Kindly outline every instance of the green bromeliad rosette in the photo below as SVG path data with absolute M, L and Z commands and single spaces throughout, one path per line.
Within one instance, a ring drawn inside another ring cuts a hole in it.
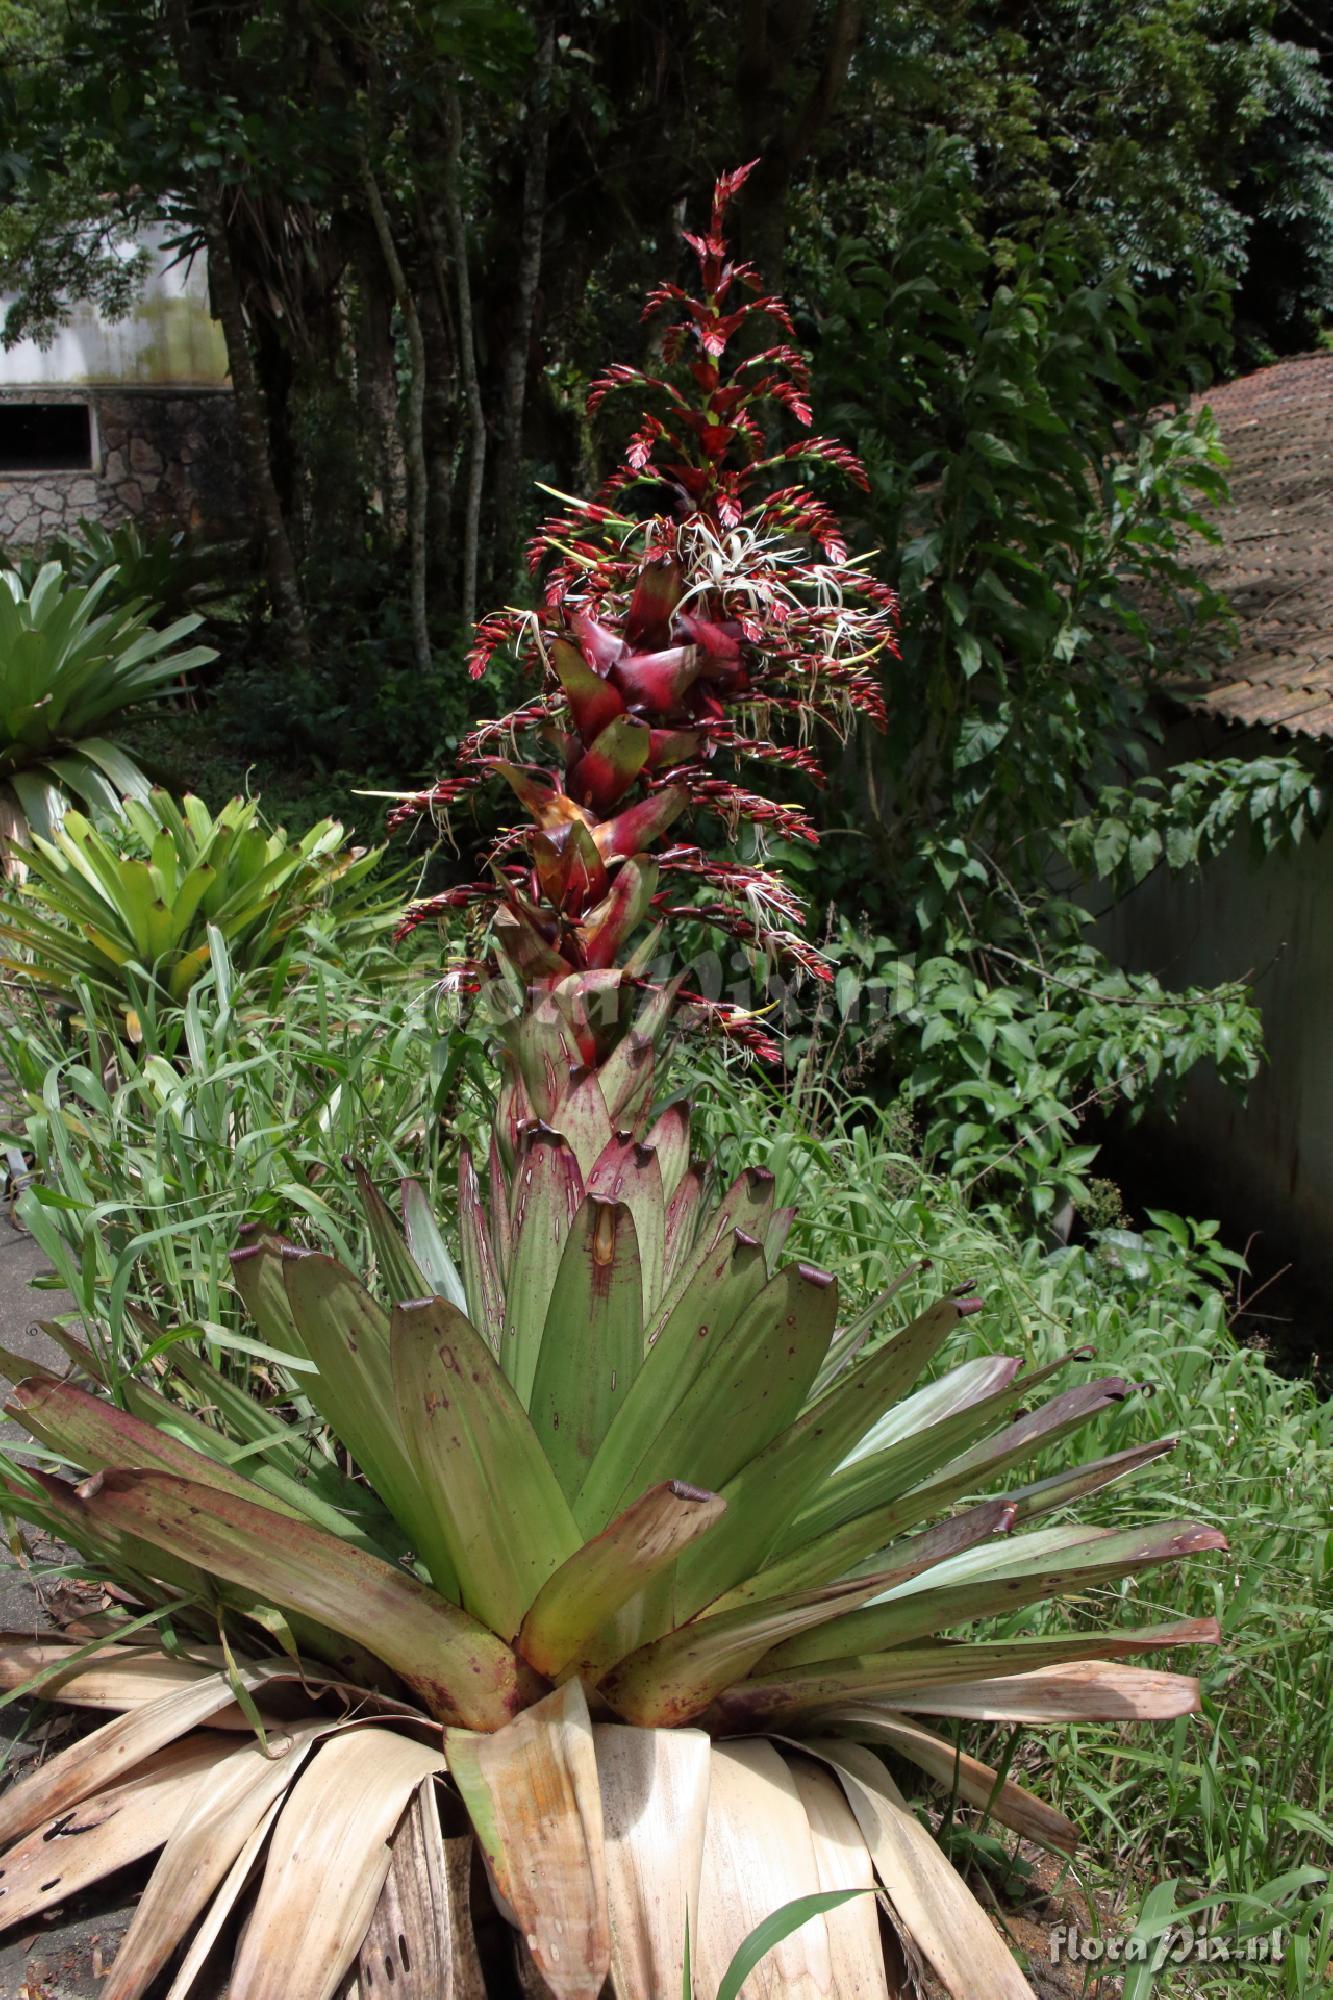
M 104 1382 L 97 1350 L 58 1330 L 73 1371 L 17 1380 L 10 1407 L 47 1455 L 5 1475 L 9 1508 L 76 1549 L 117 1609 L 93 1637 L 7 1642 L 4 1679 L 111 1715 L 0 1799 L 0 1922 L 20 1923 L 130 1860 L 158 1854 L 103 2000 L 131 2000 L 172 1969 L 183 1996 L 214 1947 L 231 1952 L 230 2000 L 325 2000 L 348 1987 L 407 2000 L 522 1991 L 595 1999 L 680 2000 L 687 1951 L 698 2000 L 711 2000 L 738 1945 L 763 1917 L 818 1892 L 879 1888 L 815 1913 L 751 1971 L 745 1993 L 847 1999 L 897 1993 L 902 1939 L 964 2000 L 1027 1995 L 1026 1979 L 901 1789 L 951 1792 L 1034 1841 L 1072 1850 L 1070 1822 L 940 1733 L 939 1720 L 1168 1719 L 1198 1706 L 1195 1680 L 1139 1666 L 1139 1655 L 1217 1638 L 1212 1620 L 1135 1629 L 1014 1631 L 1020 1610 L 1225 1543 L 1191 1521 L 1109 1531 L 1070 1524 L 1067 1507 L 1170 1448 L 1162 1442 L 1050 1470 L 1049 1448 L 1131 1392 L 1122 1379 L 1078 1380 L 1085 1352 L 1031 1372 L 1004 1355 L 947 1364 L 949 1337 L 980 1301 L 954 1293 L 902 1323 L 889 1292 L 847 1317 L 833 1275 L 781 1257 L 791 1220 L 761 1169 L 717 1190 L 691 1154 L 688 1106 L 660 1100 L 664 1038 L 701 1017 L 762 1047 L 760 1024 L 691 990 L 666 957 L 673 926 L 702 924 L 818 975 L 794 899 L 768 868 L 725 851 L 738 823 L 800 834 L 803 815 L 746 787 L 743 763 L 813 770 L 807 725 L 882 714 L 878 669 L 891 641 L 892 599 L 846 556 L 832 515 L 799 478 L 802 457 L 856 466 L 827 439 L 775 446 L 771 418 L 808 422 L 801 357 L 784 341 L 758 353 L 748 331 L 782 311 L 727 254 L 720 227 L 737 175 L 719 186 L 696 297 L 667 286 L 649 304 L 680 309 L 658 380 L 615 369 L 654 402 L 608 490 L 548 526 L 543 607 L 486 622 L 477 658 L 512 640 L 539 677 L 531 700 L 469 741 L 457 774 L 402 809 L 452 808 L 494 775 L 509 782 L 529 820 L 499 838 L 483 879 L 439 901 L 487 905 L 487 944 L 451 977 L 497 990 L 503 1084 L 484 1180 L 463 1145 L 456 1208 L 441 1222 L 416 1184 L 403 1187 L 401 1222 L 359 1174 L 377 1255 L 369 1278 L 263 1230 L 234 1253 L 235 1286 L 277 1367 L 247 1386 L 178 1342 L 151 1381 Z M 971 1629 L 1003 1614 L 1003 1637 Z

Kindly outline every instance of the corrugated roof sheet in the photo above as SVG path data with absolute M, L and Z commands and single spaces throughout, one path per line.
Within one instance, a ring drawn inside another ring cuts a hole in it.
M 1213 389 L 1197 400 L 1211 406 L 1230 459 L 1231 503 L 1217 520 L 1222 542 L 1196 552 L 1196 566 L 1233 604 L 1239 627 L 1236 649 L 1204 694 L 1191 693 L 1191 705 L 1238 723 L 1318 738 L 1333 738 L 1333 353 L 1316 353 L 1293 358 Z

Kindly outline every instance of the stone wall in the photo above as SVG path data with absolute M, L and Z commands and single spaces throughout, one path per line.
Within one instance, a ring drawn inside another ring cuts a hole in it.
M 92 417 L 92 468 L 22 472 L 0 470 L 0 538 L 8 547 L 38 547 L 85 519 L 111 527 L 133 517 L 149 529 L 187 527 L 209 535 L 243 532 L 249 524 L 237 443 L 233 400 L 230 390 L 93 388 L 76 391 L 42 388 L 0 389 L 0 404 L 69 403 L 89 405 Z

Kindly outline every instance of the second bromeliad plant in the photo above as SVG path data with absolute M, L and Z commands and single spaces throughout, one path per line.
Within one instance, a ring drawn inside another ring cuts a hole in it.
M 489 879 L 445 900 L 488 904 L 493 951 L 455 976 L 506 981 L 517 1003 L 500 1025 L 504 1082 L 483 1176 L 464 1147 L 452 1253 L 418 1187 L 404 1188 L 404 1230 L 363 1183 L 379 1256 L 370 1286 L 329 1258 L 261 1232 L 235 1254 L 235 1282 L 265 1342 L 287 1359 L 266 1393 L 227 1378 L 186 1347 L 166 1347 L 160 1377 L 109 1384 L 93 1348 L 62 1335 L 76 1373 L 19 1381 L 11 1405 L 34 1438 L 86 1476 L 77 1487 L 37 1465 L 7 1469 L 8 1505 L 77 1548 L 137 1624 L 80 1651 L 67 1641 L 7 1645 L 7 1680 L 41 1669 L 55 1697 L 117 1713 L 0 1800 L 0 1921 L 21 1922 L 106 1871 L 161 1848 L 103 2000 L 134 2000 L 174 1958 L 181 1996 L 239 1905 L 231 2000 L 328 2000 L 357 1965 L 363 1992 L 412 2000 L 510 1989 L 477 1958 L 465 1879 L 474 1840 L 530 1990 L 586 2000 L 679 2000 L 688 1934 L 697 1994 L 711 2000 L 733 1950 L 758 1919 L 799 1896 L 879 1883 L 889 1927 L 866 1896 L 814 1916 L 751 1974 L 747 1994 L 853 1999 L 897 1992 L 895 1935 L 912 1941 L 954 1995 L 999 2000 L 1030 1991 L 1012 1956 L 907 1803 L 881 1752 L 1041 1842 L 1072 1848 L 1067 1820 L 939 1735 L 928 1717 L 1023 1721 L 1179 1716 L 1198 1705 L 1195 1681 L 1132 1664 L 1140 1653 L 1217 1637 L 1213 1623 L 968 1639 L 960 1627 L 1224 1543 L 1189 1521 L 1113 1532 L 1042 1521 L 1168 1448 L 1150 1444 L 1034 1479 L 1034 1460 L 1128 1391 L 1118 1378 L 1046 1391 L 1063 1364 L 1025 1376 L 1004 1356 L 935 1366 L 974 1298 L 950 1295 L 882 1338 L 888 1293 L 845 1320 L 833 1276 L 781 1257 L 791 1218 L 757 1169 L 718 1195 L 691 1154 L 688 1107 L 659 1101 L 661 1048 L 685 1012 L 762 1043 L 757 1023 L 651 973 L 670 920 L 702 921 L 817 972 L 793 899 L 774 875 L 679 837 L 687 812 L 801 833 L 802 817 L 741 787 L 738 760 L 811 769 L 806 722 L 876 712 L 893 604 L 845 553 L 832 517 L 798 478 L 803 457 L 857 466 L 826 439 L 774 450 L 757 414 L 767 401 L 807 423 L 801 358 L 784 340 L 732 362 L 742 330 L 784 317 L 721 240 L 734 175 L 720 182 L 696 296 L 665 286 L 650 303 L 679 309 L 661 381 L 612 370 L 656 399 L 608 491 L 549 526 L 540 546 L 555 557 L 540 614 L 484 626 L 480 651 L 513 637 L 542 676 L 532 702 L 470 743 L 463 771 L 411 806 L 450 802 L 496 772 L 512 785 L 532 824 L 500 839 Z

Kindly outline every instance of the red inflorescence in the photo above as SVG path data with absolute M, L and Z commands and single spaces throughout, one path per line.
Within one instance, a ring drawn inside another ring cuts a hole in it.
M 826 972 L 818 952 L 798 934 L 803 908 L 776 876 L 697 845 L 652 851 L 681 813 L 708 814 L 734 838 L 743 823 L 781 840 L 817 838 L 805 810 L 743 787 L 731 772 L 743 760 L 820 779 L 818 758 L 804 739 L 815 721 L 845 735 L 857 716 L 884 727 L 883 662 L 894 652 L 895 594 L 854 562 L 833 509 L 792 471 L 803 462 L 869 485 L 862 463 L 835 440 L 816 435 L 774 449 L 769 432 L 775 418 L 810 427 L 809 371 L 784 304 L 764 291 L 754 270 L 731 259 L 724 234 L 726 207 L 753 169 L 747 166 L 718 179 L 707 235 L 685 237 L 699 263 L 699 292 L 664 283 L 651 293 L 644 314 L 675 313 L 661 346 L 671 377 L 615 363 L 591 385 L 589 409 L 631 387 L 647 406 L 618 466 L 593 501 L 569 500 L 541 529 L 528 552 L 544 583 L 538 612 L 500 611 L 479 623 L 468 663 L 475 678 L 503 648 L 540 678 L 542 691 L 506 716 L 479 725 L 460 745 L 457 774 L 398 803 L 390 822 L 448 809 L 496 774 L 508 781 L 533 823 L 500 837 L 487 857 L 493 876 L 413 907 L 403 930 L 440 911 L 475 904 L 505 911 L 496 941 L 527 982 L 546 986 L 612 966 L 640 926 L 683 917 L 715 926 L 800 971 Z M 681 993 L 678 1004 L 767 1055 L 773 1040 L 737 1010 Z M 756 321 L 774 325 L 784 339 L 735 356 L 737 338 Z M 776 721 L 796 722 L 798 742 L 778 745 L 770 732 Z M 658 882 L 694 883 L 699 900 L 680 902 Z M 646 496 L 650 510 L 625 512 L 626 495 Z

